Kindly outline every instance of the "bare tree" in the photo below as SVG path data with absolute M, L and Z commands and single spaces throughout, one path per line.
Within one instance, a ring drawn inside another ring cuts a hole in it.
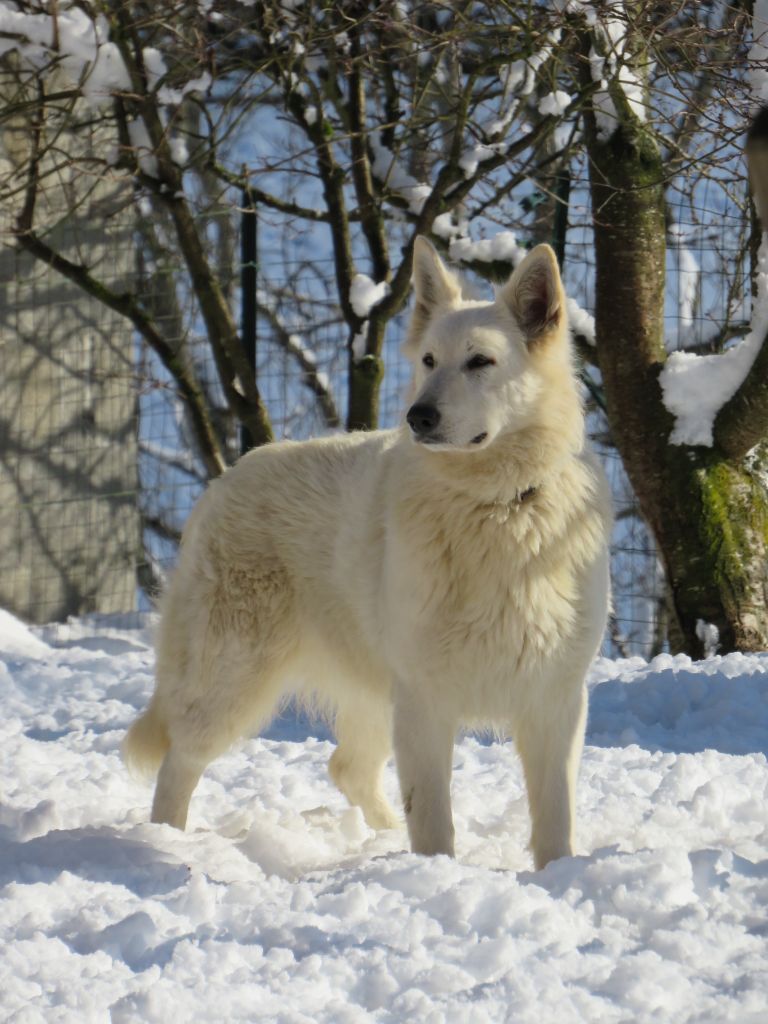
M 550 240 L 564 260 L 572 318 L 590 392 L 607 413 L 610 429 L 661 553 L 671 596 L 673 645 L 696 653 L 703 650 L 698 620 L 717 626 L 723 649 L 768 644 L 765 583 L 764 392 L 766 346 L 758 345 L 752 367 L 714 418 L 711 444 L 687 435 L 666 388 L 675 347 L 730 360 L 728 339 L 745 335 L 750 303 L 738 285 L 755 247 L 738 143 L 750 109 L 745 52 L 751 37 L 748 4 L 624 2 L 439 4 L 230 2 L 206 9 L 194 3 L 0 4 L 19 15 L 6 42 L 6 136 L 17 149 L 13 170 L 0 185 L 4 200 L 15 207 L 14 241 L 129 318 L 170 375 L 181 399 L 205 476 L 216 475 L 231 457 L 233 423 L 243 424 L 258 443 L 273 435 L 261 387 L 244 358 L 232 309 L 235 296 L 232 215 L 247 188 L 274 238 L 300 237 L 312 275 L 309 286 L 281 281 L 263 266 L 259 304 L 273 339 L 294 360 L 326 423 L 366 429 L 376 426 L 386 330 L 408 301 L 413 238 L 426 232 L 470 274 L 489 279 L 506 275 L 532 241 Z M 82 174 L 125 176 L 143 213 L 137 222 L 148 294 L 114 294 L 89 266 L 56 253 L 44 216 L 44 195 L 63 166 Z M 741 226 L 724 315 L 712 313 L 706 330 L 695 325 L 710 288 L 699 272 L 674 339 L 665 330 L 668 255 L 682 265 L 691 248 L 674 210 L 689 199 L 700 238 L 715 231 L 731 264 L 719 218 L 725 208 Z M 333 395 L 311 349 L 291 326 L 296 315 L 306 327 L 338 320 L 346 359 L 347 396 Z M 66 150 L 59 127 L 86 118 L 103 120 L 115 141 L 84 161 Z M 578 239 L 594 257 L 594 270 L 568 258 Z M 717 193 L 717 203 L 699 203 L 704 187 Z M 73 24 L 91 27 L 73 46 Z M 327 275 L 314 255 L 330 255 Z M 594 301 L 595 325 L 582 309 Z

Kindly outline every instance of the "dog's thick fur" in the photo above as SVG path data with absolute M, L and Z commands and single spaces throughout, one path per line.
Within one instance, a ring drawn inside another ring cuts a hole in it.
M 459 285 L 428 242 L 418 239 L 414 255 L 415 310 L 406 348 L 416 370 L 408 428 L 268 446 L 249 454 L 210 486 L 187 521 L 179 561 L 165 598 L 157 645 L 157 687 L 148 709 L 130 730 L 124 747 L 128 760 L 159 772 L 151 819 L 184 828 L 191 795 L 205 766 L 241 736 L 264 725 L 285 692 L 315 693 L 335 711 L 336 749 L 329 764 L 333 781 L 376 829 L 399 822 L 381 790 L 380 771 L 394 748 L 412 849 L 424 854 L 454 853 L 450 784 L 453 743 L 458 726 L 493 726 L 513 736 L 522 759 L 532 815 L 532 847 L 537 867 L 573 851 L 574 789 L 586 720 L 585 672 L 602 638 L 608 598 L 606 543 L 610 518 L 607 486 L 594 458 L 585 451 L 583 412 L 572 364 L 561 282 L 552 250 L 540 245 L 527 256 L 492 303 L 463 301 Z

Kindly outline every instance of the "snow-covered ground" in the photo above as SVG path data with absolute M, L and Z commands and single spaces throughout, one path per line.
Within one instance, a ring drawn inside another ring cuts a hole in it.
M 404 831 L 374 834 L 333 788 L 325 772 L 331 746 L 323 729 L 289 715 L 212 766 L 194 796 L 188 834 L 145 823 L 151 790 L 128 777 L 118 754 L 124 730 L 150 693 L 152 661 L 147 632 L 97 620 L 31 630 L 0 612 L 1 775 L 0 810 L 0 1020 L 95 1022 L 269 1021 L 278 1024 L 378 1022 L 554 1024 L 672 1022 L 764 1024 L 768 1015 L 768 655 L 732 655 L 695 664 L 683 657 L 596 663 L 591 676 L 591 712 L 579 794 L 579 855 L 534 873 L 525 845 L 529 826 L 519 766 L 512 746 L 466 738 L 456 745 L 454 787 L 458 858 L 427 860 L 404 853 Z

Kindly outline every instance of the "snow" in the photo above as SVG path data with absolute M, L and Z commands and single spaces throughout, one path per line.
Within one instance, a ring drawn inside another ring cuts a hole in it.
M 439 215 L 434 219 L 431 230 L 432 234 L 449 242 L 455 238 L 465 235 L 468 231 L 469 223 L 460 211 L 450 211 Z
M 768 655 L 733 654 L 695 663 L 682 656 L 595 662 L 590 676 L 591 710 L 579 792 L 579 853 L 534 873 L 525 845 L 529 826 L 520 768 L 511 745 L 465 737 L 455 747 L 454 795 L 458 858 L 421 859 L 406 852 L 404 830 L 374 834 L 329 783 L 326 766 L 332 747 L 323 728 L 289 713 L 210 767 L 193 799 L 188 833 L 145 823 L 151 791 L 128 776 L 118 754 L 124 730 L 150 694 L 152 662 L 148 628 L 128 628 L 116 618 L 92 618 L 31 630 L 4 612 L 0 616 L 3 751 L 0 808 L 0 1007 L 4 1020 L 64 1022 L 202 1020 L 298 1022 L 557 1022 L 754 1022 L 768 1015 L 768 957 L 765 909 L 768 893 Z M 390 767 L 386 786 L 394 797 L 397 782 Z
M 696 623 L 696 634 L 699 640 L 702 642 L 705 656 L 709 657 L 717 653 L 720 645 L 720 641 L 719 630 L 717 626 L 699 618 Z
M 506 152 L 508 147 L 506 143 L 495 143 L 489 144 L 481 143 L 474 146 L 460 157 L 458 163 L 466 179 L 476 174 L 480 165 L 498 155 L 502 155 Z
M 585 339 L 587 343 L 593 346 L 595 345 L 595 321 L 593 316 L 586 310 L 581 307 L 575 299 L 570 296 L 566 298 L 566 308 L 570 327 L 573 334 Z
M 538 108 L 539 112 L 544 115 L 549 115 L 558 116 L 562 115 L 572 101 L 572 97 L 566 92 L 560 90 L 557 90 L 545 96 L 539 101 Z
M 368 318 L 373 307 L 389 295 L 391 290 L 389 283 L 385 281 L 376 283 L 366 275 L 357 273 L 353 278 L 350 287 L 350 302 L 355 313 L 363 319 L 360 331 L 353 336 L 351 347 L 354 360 L 358 362 L 364 358 L 367 350 L 368 328 Z
M 368 322 L 366 319 L 362 326 L 362 330 L 353 336 L 351 347 L 354 360 L 358 362 L 364 358 L 367 351 L 368 329 Z
M 189 151 L 185 140 L 178 137 L 171 137 L 169 140 L 170 155 L 173 162 L 179 166 L 184 166 L 189 160 Z M 185 198 L 183 192 L 176 196 L 181 199 Z
M 213 84 L 213 80 L 210 73 L 206 72 L 196 78 L 186 81 L 180 88 L 171 88 L 163 86 L 158 89 L 158 96 L 162 104 L 169 105 L 177 105 L 181 103 L 184 97 L 193 93 L 204 94 L 210 90 Z
M 353 276 L 350 286 L 350 302 L 355 313 L 360 317 L 364 319 L 368 317 L 373 307 L 390 294 L 390 287 L 387 281 L 375 282 L 366 275 L 359 273 Z
M 295 333 L 290 333 L 286 339 L 288 350 L 295 354 L 306 367 L 316 367 L 317 363 L 317 356 L 313 349 L 307 346 L 301 336 Z
M 455 238 L 449 245 L 449 255 L 452 260 L 459 262 L 482 262 L 507 261 L 516 266 L 526 256 L 527 250 L 518 244 L 516 236 L 512 231 L 500 231 L 490 238 L 474 241 L 467 237 Z
M 163 55 L 155 47 L 146 47 L 142 50 L 144 67 L 147 74 L 148 91 L 153 91 L 157 88 L 161 80 L 166 76 L 168 69 Z

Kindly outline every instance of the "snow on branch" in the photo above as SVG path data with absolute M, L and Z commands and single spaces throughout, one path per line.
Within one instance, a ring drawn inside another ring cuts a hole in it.
M 14 51 L 37 77 L 49 73 L 64 74 L 90 107 L 99 108 L 121 94 L 129 95 L 136 89 L 119 44 L 113 39 L 110 23 L 103 14 L 89 14 L 75 3 L 50 4 L 51 12 L 22 13 L 9 0 L 0 0 L 0 56 Z M 146 94 L 155 96 L 159 110 L 179 105 L 188 94 L 208 91 L 212 81 L 207 71 L 172 88 L 167 85 L 168 69 L 165 58 L 156 47 L 146 46 L 141 52 L 141 63 L 146 79 Z M 145 173 L 155 177 L 157 170 L 144 125 L 137 120 L 130 124 L 131 141 L 139 153 L 139 162 Z M 187 158 L 186 148 L 175 138 L 170 142 L 173 159 L 181 165 Z
M 387 281 L 375 282 L 365 274 L 357 273 L 352 280 L 350 290 L 350 302 L 355 313 L 362 319 L 368 318 L 373 307 L 390 294 L 390 286 Z
M 555 6 L 560 12 L 583 16 L 590 29 L 593 41 L 588 56 L 592 81 L 597 85 L 592 101 L 596 122 L 598 141 L 606 142 L 618 127 L 622 113 L 615 104 L 624 105 L 641 123 L 648 119 L 642 77 L 631 66 L 631 55 L 628 51 L 629 20 L 624 2 L 614 2 L 599 5 L 588 0 L 555 0 Z
M 660 375 L 664 406 L 675 416 L 675 425 L 669 441 L 677 445 L 713 445 L 713 427 L 718 413 L 736 393 L 746 378 L 762 345 L 768 331 L 768 246 L 764 237 L 760 250 L 757 289 L 750 331 L 746 336 L 720 354 L 698 355 L 691 352 L 673 352 L 668 358 Z
M 475 241 L 465 237 L 457 238 L 450 242 L 449 249 L 449 254 L 452 259 L 458 262 L 470 263 L 475 262 L 509 262 L 512 266 L 516 266 L 523 259 L 527 252 L 525 248 L 518 245 L 515 234 L 510 231 L 502 231 L 491 238 Z
M 90 17 L 85 11 L 71 4 L 63 4 L 56 9 L 55 15 L 46 13 L 22 13 L 16 9 L 17 5 L 4 1 L 0 3 L 0 55 L 16 51 L 33 66 L 49 61 L 53 56 L 57 56 L 57 65 L 76 83 L 81 83 L 83 97 L 95 105 L 102 103 L 117 91 L 127 91 L 130 87 L 130 77 L 118 48 L 109 38 L 109 25 L 103 16 Z
M 83 96 L 97 106 L 116 93 L 131 90 L 131 77 L 117 44 L 110 37 L 110 25 L 102 14 L 90 15 L 74 2 L 51 6 L 53 13 L 22 13 L 15 9 L 17 5 L 0 0 L 0 55 L 15 50 L 32 63 L 56 55 L 58 67 L 64 70 L 73 81 L 82 83 Z M 146 46 L 141 52 L 149 92 L 157 91 L 160 102 L 164 104 L 178 104 L 190 92 L 204 92 L 211 86 L 211 76 L 206 72 L 174 89 L 164 84 L 168 74 L 167 64 L 159 49 Z

